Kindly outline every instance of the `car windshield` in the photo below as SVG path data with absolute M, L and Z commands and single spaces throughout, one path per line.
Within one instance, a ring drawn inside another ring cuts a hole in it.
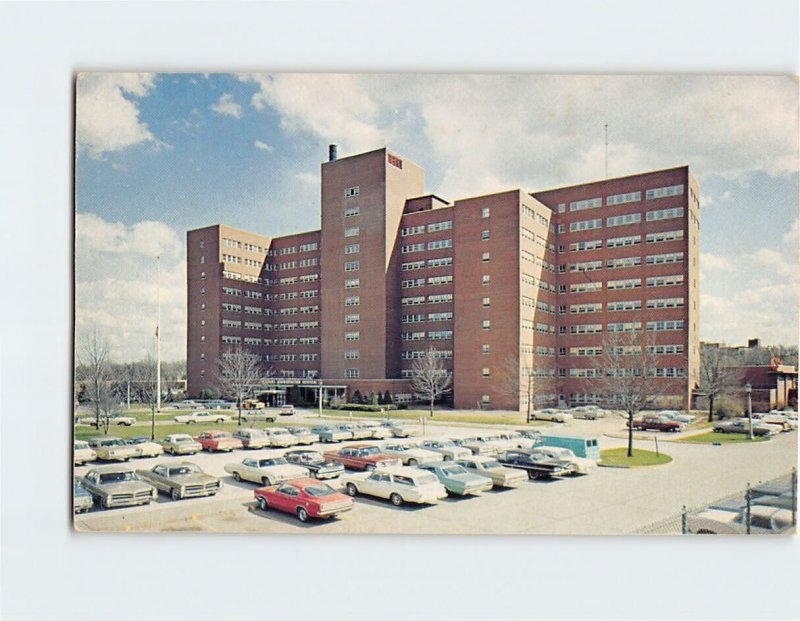
M 74 449 L 84 449 L 89 448 L 88 442 L 84 441 L 76 441 L 74 444 Z
M 173 442 L 179 443 L 184 442 L 193 442 L 193 439 L 189 436 L 175 436 L 171 438 L 172 443 Z
M 100 475 L 100 484 L 106 484 L 117 483 L 129 481 L 135 481 L 139 479 L 133 471 L 127 471 L 125 472 L 119 472 L 105 473 Z
M 110 440 L 105 440 L 100 443 L 104 446 L 125 446 L 125 442 L 121 439 L 108 439 Z
M 258 467 L 261 468 L 271 466 L 280 465 L 284 465 L 288 463 L 284 458 L 280 457 L 281 458 L 262 459 L 258 461 Z
M 442 468 L 442 472 L 447 475 L 450 476 L 464 474 L 467 472 L 462 466 L 454 465 L 455 466 L 450 466 Z
M 326 484 L 319 483 L 305 488 L 306 493 L 312 496 L 318 497 L 331 495 L 337 493 L 333 488 Z
M 368 455 L 372 455 L 379 454 L 381 450 L 377 447 L 366 447 L 361 449 L 360 448 L 359 454 L 363 456 Z
M 305 453 L 301 454 L 301 458 L 304 463 L 315 464 L 322 463 L 324 462 L 324 458 L 321 454 L 317 453 Z
M 484 468 L 489 469 L 498 468 L 502 467 L 500 463 L 497 461 L 489 461 L 482 464 Z
M 193 464 L 185 464 L 180 466 L 174 467 L 169 468 L 169 476 L 176 476 L 192 474 L 201 472 L 200 468 Z
M 454 447 L 457 445 L 452 441 L 448 440 L 446 441 L 441 441 L 436 443 L 437 447 L 441 448 L 448 447 Z

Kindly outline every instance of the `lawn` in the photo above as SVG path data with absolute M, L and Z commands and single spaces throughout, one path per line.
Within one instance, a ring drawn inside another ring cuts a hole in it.
M 498 425 L 526 425 L 524 414 L 511 413 L 507 414 L 486 414 L 481 412 L 471 413 L 451 413 L 436 409 L 432 418 L 428 410 L 391 410 L 386 412 L 376 412 L 352 411 L 352 418 L 359 418 L 377 420 L 389 419 L 410 421 L 418 423 L 420 418 L 425 418 L 426 423 L 433 422 L 456 422 Z M 350 417 L 351 412 L 345 409 L 323 409 L 323 413 L 331 416 Z M 534 421 L 530 425 L 542 425 L 544 421 Z
M 632 467 L 638 467 L 659 465 L 668 463 L 673 460 L 669 455 L 641 449 L 634 449 L 632 458 L 627 457 L 627 447 L 601 450 L 601 459 L 598 465 L 607 466 Z
M 723 443 L 723 444 L 732 443 L 737 443 L 750 442 L 747 434 L 731 433 L 718 433 L 713 431 L 691 436 L 678 440 L 675 442 L 702 444 Z M 759 442 L 765 441 L 769 438 L 762 436 L 756 436 L 752 441 Z

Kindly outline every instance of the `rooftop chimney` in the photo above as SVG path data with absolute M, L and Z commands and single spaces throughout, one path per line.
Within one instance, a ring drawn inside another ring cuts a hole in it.
M 332 144 L 330 145 L 329 146 L 329 161 L 336 161 L 337 159 L 337 145 L 333 144 Z

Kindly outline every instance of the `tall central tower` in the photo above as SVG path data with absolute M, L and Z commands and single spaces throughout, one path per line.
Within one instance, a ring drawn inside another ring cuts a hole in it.
M 396 238 L 406 199 L 424 193 L 424 171 L 416 164 L 393 154 L 386 148 L 337 160 L 333 148 L 329 161 L 322 164 L 321 179 L 321 281 L 327 284 L 321 290 L 321 373 L 323 378 L 376 379 L 399 377 L 399 262 L 394 254 Z

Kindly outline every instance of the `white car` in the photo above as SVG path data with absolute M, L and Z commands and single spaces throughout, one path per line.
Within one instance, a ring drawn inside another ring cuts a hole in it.
M 583 406 L 580 406 L 573 408 L 569 411 L 573 418 L 580 419 L 595 420 L 606 416 L 606 411 L 594 405 L 587 405 Z
M 224 470 L 233 476 L 236 481 L 244 480 L 267 486 L 293 479 L 310 477 L 310 471 L 306 468 L 288 463 L 282 455 L 275 453 L 271 453 L 265 456 L 249 458 L 245 458 L 240 462 L 225 465 Z
M 230 422 L 231 420 L 231 416 L 217 412 L 212 413 L 208 411 L 195 411 L 188 414 L 175 416 L 173 421 L 183 424 L 215 423 Z
M 247 428 L 239 428 L 232 433 L 233 437 L 239 439 L 246 449 L 260 449 L 271 446 L 270 439 L 263 429 Z
M 360 427 L 372 433 L 368 439 L 385 439 L 392 436 L 392 432 L 387 428 L 382 426 L 376 422 L 364 422 L 360 423 Z
M 420 446 L 427 450 L 434 451 L 442 455 L 444 461 L 455 460 L 463 458 L 471 457 L 472 453 L 468 448 L 459 446 L 451 440 L 444 438 L 439 439 L 433 439 L 423 440 Z
M 798 421 L 798 415 L 796 411 L 790 410 L 776 410 L 772 409 L 774 410 L 770 410 L 769 414 L 773 415 L 777 414 L 785 417 L 791 420 Z
M 276 421 L 279 414 L 277 410 L 271 409 L 260 409 L 241 410 L 241 420 L 243 423 L 254 422 L 267 422 L 271 423 Z
M 495 487 L 515 487 L 524 483 L 529 479 L 528 475 L 524 470 L 506 467 L 499 463 L 496 458 L 485 456 L 470 456 L 466 458 L 458 460 L 458 464 L 462 466 L 470 472 L 491 478 Z
M 80 440 L 74 440 L 74 464 L 79 465 L 96 460 L 97 456 L 94 450 L 90 448 L 88 442 Z
M 165 437 L 161 444 L 166 452 L 175 455 L 181 455 L 194 454 L 202 451 L 202 445 L 191 436 L 187 434 L 179 433 L 174 433 Z
M 578 457 L 569 449 L 565 448 L 539 445 L 530 450 L 530 454 L 538 454 L 546 456 L 548 459 L 566 461 L 573 463 L 576 467 L 575 473 L 579 474 L 587 474 L 593 469 L 597 467 L 597 463 L 594 460 Z
M 126 440 L 127 444 L 138 447 L 141 452 L 139 457 L 157 457 L 163 454 L 163 449 L 162 445 L 145 436 L 138 436 Z
M 286 428 L 274 427 L 265 429 L 264 432 L 269 441 L 270 446 L 275 447 L 290 447 L 299 444 L 299 439 Z
M 538 420 L 543 420 L 555 422 L 564 423 L 573 418 L 571 414 L 565 411 L 553 408 L 549 408 L 541 410 L 535 410 L 533 413 L 533 417 Z
M 686 414 L 673 410 L 661 410 L 657 415 L 661 416 L 670 420 L 672 420 L 689 425 L 696 421 L 696 417 L 692 415 Z
M 439 462 L 443 461 L 443 455 L 438 452 L 421 448 L 414 443 L 394 440 L 385 442 L 380 450 L 384 454 L 399 458 L 404 465 L 415 466 L 419 464 Z
M 109 426 L 113 425 L 124 426 L 132 426 L 136 421 L 135 417 L 119 416 L 113 416 L 108 419 Z M 88 425 L 93 427 L 97 427 L 97 420 L 95 416 L 89 416 L 87 417 L 83 417 L 78 420 L 78 424 Z M 101 425 L 103 424 L 104 416 L 101 416 Z
M 308 428 L 302 427 L 289 427 L 289 432 L 296 437 L 298 445 L 310 445 L 320 441 L 320 436 L 312 432 Z
M 774 414 L 770 413 L 766 414 L 760 414 L 754 413 L 753 418 L 758 420 L 759 422 L 773 425 L 777 425 L 781 427 L 783 431 L 790 431 L 798 429 L 798 421 L 779 414 Z
M 689 532 L 696 534 L 746 534 L 746 516 L 745 511 L 718 509 L 710 509 L 696 514 L 688 514 L 687 519 L 687 527 Z M 792 532 L 792 511 L 788 509 L 758 505 L 752 505 L 750 512 L 751 534 L 778 534 Z
M 344 485 L 346 493 L 352 496 L 363 494 L 388 499 L 394 506 L 400 506 L 405 503 L 432 504 L 448 496 L 447 491 L 434 474 L 420 469 L 408 467 L 387 467 L 368 472 L 347 472 L 339 478 Z

